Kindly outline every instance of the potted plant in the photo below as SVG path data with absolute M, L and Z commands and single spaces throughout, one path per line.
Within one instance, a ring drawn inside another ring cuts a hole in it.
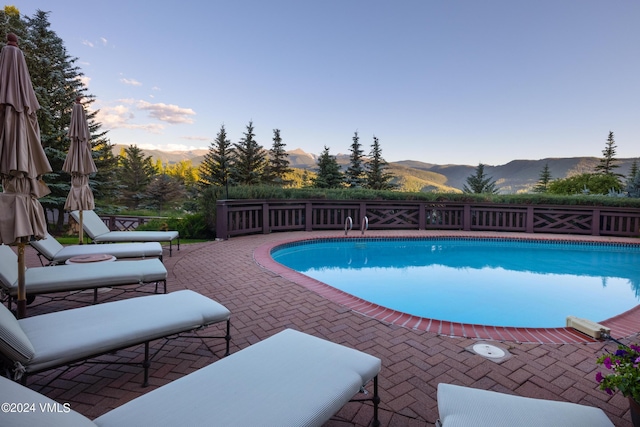
M 632 422 L 634 426 L 640 427 L 640 346 L 636 345 L 627 346 L 619 343 L 616 353 L 610 353 L 608 352 L 598 357 L 597 363 L 603 366 L 607 369 L 604 374 L 599 371 L 596 375 L 596 380 L 599 384 L 599 388 L 612 396 L 615 391 L 619 391 L 629 400 Z

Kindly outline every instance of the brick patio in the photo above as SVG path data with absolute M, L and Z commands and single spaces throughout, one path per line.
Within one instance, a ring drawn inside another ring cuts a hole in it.
M 290 240 L 345 235 L 337 232 L 294 232 L 238 237 L 228 240 L 185 245 L 170 258 L 166 250 L 164 262 L 169 272 L 168 283 L 169 292 L 181 289 L 192 289 L 223 303 L 232 313 L 232 353 L 266 338 L 285 328 L 292 328 L 367 352 L 382 359 L 380 378 L 381 409 L 380 418 L 384 426 L 433 426 L 437 418 L 436 387 L 440 381 L 525 396 L 573 402 L 602 408 L 616 426 L 631 426 L 627 400 L 618 394 L 611 397 L 597 389 L 595 359 L 605 348 L 614 349 L 615 343 L 589 341 L 557 344 L 535 342 L 529 343 L 502 340 L 489 342 L 510 352 L 511 357 L 497 363 L 466 350 L 476 339 L 448 336 L 389 323 L 357 312 L 257 263 L 254 254 L 255 249 Z M 216 361 L 224 352 L 223 340 L 181 338 L 170 341 L 151 364 L 149 388 L 141 388 L 142 370 L 140 366 L 109 364 L 85 364 L 75 367 L 56 378 L 63 369 L 49 371 L 30 377 L 29 386 L 89 417 L 94 418 L 140 395 Z M 326 425 L 331 426 L 367 426 L 371 420 L 372 409 L 369 403 L 349 403 Z M 74 295 L 75 300 L 51 302 L 28 307 L 28 314 L 32 315 L 83 305 L 91 301 L 92 293 Z M 615 331 L 640 330 L 639 314 L 635 311 L 613 322 L 613 335 L 622 339 Z M 119 361 L 142 360 L 141 346 L 100 357 L 99 361 Z M 123 293 L 115 289 L 100 295 L 101 300 L 136 297 L 140 293 Z M 434 232 L 368 232 L 367 236 L 430 235 Z M 33 250 L 27 248 L 27 266 L 40 265 Z M 577 239 L 639 242 L 631 239 L 573 237 Z M 215 335 L 222 326 L 214 325 L 200 335 Z M 158 341 L 151 347 L 158 349 L 163 342 Z M 624 339 L 635 340 L 636 334 Z M 212 385 L 212 392 L 221 392 Z

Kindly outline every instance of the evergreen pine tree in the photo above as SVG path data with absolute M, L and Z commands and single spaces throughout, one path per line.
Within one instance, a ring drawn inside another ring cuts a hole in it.
M 221 186 L 228 187 L 233 158 L 233 152 L 230 141 L 227 136 L 225 127 L 223 123 L 215 139 L 211 144 L 208 151 L 199 167 L 199 184 L 201 188 L 205 188 L 209 186 Z
M 634 160 L 631 167 L 626 183 L 626 190 L 630 198 L 631 197 L 636 197 L 634 198 L 640 197 L 640 169 L 638 166 L 637 160 Z
M 631 169 L 629 169 L 629 174 L 627 175 L 626 186 L 628 187 L 629 185 L 635 178 L 638 173 L 638 162 L 639 161 L 635 160 L 631 164 Z
M 285 150 L 286 145 L 282 141 L 279 129 L 273 129 L 273 143 L 272 147 L 269 151 L 269 158 L 264 171 L 263 181 L 267 183 L 282 186 L 290 184 L 284 177 L 293 171 L 289 166 L 288 154 Z
M 311 179 L 309 171 L 305 170 L 302 173 L 301 182 L 301 187 L 303 188 L 312 187 L 313 185 L 313 180 Z
M 232 180 L 236 183 L 242 185 L 251 185 L 260 184 L 262 180 L 262 176 L 266 162 L 266 155 L 263 147 L 256 142 L 252 120 L 247 126 L 244 136 L 238 143 L 234 144 L 235 150 L 235 156 L 232 171 Z
M 121 200 L 125 205 L 131 209 L 138 208 L 144 192 L 154 176 L 157 172 L 153 164 L 150 156 L 145 156 L 141 149 L 134 145 L 124 148 L 123 155 L 120 156 L 120 161 L 118 171 L 118 175 L 121 186 Z
M 113 154 L 113 145 L 106 136 L 107 131 L 100 131 L 101 124 L 94 119 L 96 112 L 87 113 L 87 118 L 91 136 L 92 153 L 97 172 L 94 176 L 90 177 L 90 181 L 96 204 L 108 205 L 116 202 L 116 198 L 120 195 L 120 188 L 117 174 L 119 162 L 119 158 Z
M 314 188 L 340 188 L 344 182 L 344 176 L 340 169 L 335 156 L 330 155 L 329 148 L 325 146 L 323 151 L 319 157 L 317 163 L 318 167 L 317 176 L 312 180 Z
M 163 211 L 168 209 L 174 207 L 176 201 L 181 201 L 185 196 L 185 188 L 179 180 L 165 173 L 161 173 L 153 177 L 140 196 L 140 207 L 147 209 L 152 209 L 157 210 L 161 216 Z
M 7 34 L 12 33 L 17 35 L 19 42 L 19 46 L 24 53 L 25 49 L 29 50 L 27 35 L 26 23 L 22 18 L 19 9 L 11 5 L 5 5 L 4 7 L 0 12 L 0 47 L 5 47 Z
M 544 169 L 540 172 L 539 179 L 536 185 L 533 190 L 534 192 L 539 193 L 545 193 L 548 191 L 549 183 L 551 182 L 552 178 L 549 168 L 548 163 L 545 163 Z
M 394 177 L 394 175 L 387 172 L 388 164 L 382 156 L 382 152 L 378 138 L 374 136 L 369 157 L 369 161 L 366 165 L 366 187 L 375 190 L 389 190 L 396 187 L 390 182 Z
M 620 166 L 616 164 L 617 160 L 615 157 L 616 155 L 616 148 L 614 137 L 614 133 L 610 130 L 605 147 L 602 152 L 604 156 L 600 159 L 600 163 L 595 167 L 596 172 L 601 174 L 608 175 L 613 175 L 619 177 L 623 176 L 612 171 Z
M 359 141 L 358 131 L 356 131 L 352 139 L 352 143 L 350 147 L 350 163 L 344 175 L 346 184 L 351 188 L 359 188 L 363 186 L 366 180 L 364 166 L 364 159 L 362 147 Z
M 499 191 L 495 187 L 496 183 L 494 182 L 492 177 L 486 177 L 484 170 L 485 164 L 479 163 L 475 170 L 475 174 L 470 176 L 466 178 L 466 183 L 463 187 L 463 193 L 473 193 L 480 194 L 482 193 L 495 194 Z
M 61 170 L 70 145 L 67 133 L 70 122 L 72 107 L 76 96 L 91 97 L 83 94 L 87 91 L 81 80 L 83 74 L 75 64 L 78 60 L 68 55 L 62 39 L 50 29 L 49 12 L 37 10 L 32 18 L 26 17 L 22 28 L 17 28 L 25 33 L 25 40 L 19 43 L 24 53 L 33 86 L 41 108 L 37 111 L 42 143 L 53 171 L 45 177 L 45 181 L 52 192 L 40 200 L 44 208 L 56 213 L 58 230 L 62 227 L 64 217 L 63 212 L 66 199 L 70 189 L 70 176 Z M 8 22 L 18 25 L 13 14 Z

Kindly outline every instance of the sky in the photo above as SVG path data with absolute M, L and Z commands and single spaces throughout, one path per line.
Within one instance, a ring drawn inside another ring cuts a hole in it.
M 640 157 L 640 2 L 633 0 L 385 0 L 189 0 L 177 1 L 95 0 L 14 0 L 22 15 L 31 17 L 38 9 L 49 12 L 50 28 L 63 40 L 69 55 L 77 59 L 103 126 L 111 143 L 171 151 L 209 148 L 223 124 L 232 143 L 241 140 L 249 122 L 253 122 L 256 141 L 266 148 L 271 148 L 274 129 L 280 129 L 285 148 L 320 154 L 326 145 L 331 154 L 348 153 L 356 131 L 365 154 L 369 154 L 374 136 L 378 138 L 385 161 L 416 160 L 432 164 L 502 165 L 512 160 L 586 156 L 601 157 L 610 130 L 614 132 L 617 158 Z

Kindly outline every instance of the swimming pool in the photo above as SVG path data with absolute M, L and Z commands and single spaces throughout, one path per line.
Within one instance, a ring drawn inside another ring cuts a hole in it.
M 571 315 L 600 322 L 639 305 L 640 282 L 640 248 L 632 245 L 500 239 L 432 238 L 361 238 L 338 239 L 332 238 L 301 241 L 278 246 L 271 251 L 272 258 L 279 263 L 338 289 L 381 306 L 416 316 L 453 322 L 501 326 L 530 327 L 560 327 L 565 325 L 566 316 Z

